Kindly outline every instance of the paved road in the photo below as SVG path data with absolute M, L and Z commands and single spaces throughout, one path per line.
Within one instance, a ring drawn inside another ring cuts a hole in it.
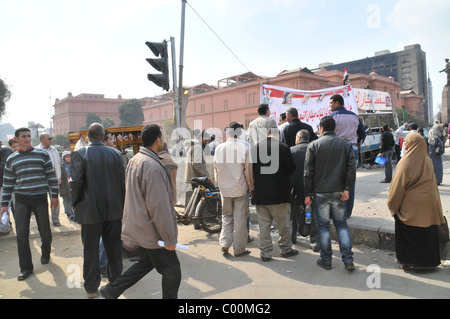
M 366 245 L 354 245 L 356 271 L 346 271 L 341 261 L 338 246 L 333 244 L 334 257 L 332 270 L 326 271 L 316 265 L 318 254 L 313 252 L 304 238 L 300 238 L 295 247 L 300 251 L 299 255 L 286 259 L 279 257 L 279 250 L 276 244 L 277 239 L 274 235 L 274 260 L 267 263 L 262 262 L 259 257 L 258 224 L 252 224 L 251 235 L 256 239 L 247 246 L 251 254 L 240 258 L 224 257 L 219 249 L 218 234 L 208 234 L 200 230 L 194 230 L 192 226 L 179 226 L 179 243 L 189 245 L 189 251 L 177 251 L 182 267 L 182 281 L 179 293 L 180 299 L 246 299 L 337 298 L 368 298 L 372 299 L 411 298 L 450 298 L 450 265 L 448 261 L 433 271 L 407 272 L 400 270 L 395 262 L 395 253 L 390 250 L 377 249 Z M 37 231 L 33 220 L 31 244 L 35 271 L 26 281 L 17 282 L 18 262 L 14 233 L 0 237 L 0 298 L 5 299 L 85 299 L 86 295 L 82 285 L 82 247 L 79 232 L 79 226 L 62 217 L 62 227 L 53 227 L 54 233 L 52 260 L 48 265 L 41 265 L 39 261 L 40 241 L 36 235 Z M 391 223 L 392 221 L 386 209 L 385 201 L 389 185 L 377 182 L 383 177 L 383 169 L 358 171 L 357 184 L 359 188 L 354 216 L 350 220 L 365 220 L 370 225 L 378 222 Z M 153 271 L 122 295 L 121 298 L 136 299 L 161 299 L 161 276 Z M 450 164 L 447 156 L 444 160 L 445 174 L 444 185 L 440 186 L 441 195 L 445 213 L 449 217 L 450 199 Z M 124 269 L 128 268 L 132 262 L 124 258 Z M 107 283 L 103 280 L 102 285 Z

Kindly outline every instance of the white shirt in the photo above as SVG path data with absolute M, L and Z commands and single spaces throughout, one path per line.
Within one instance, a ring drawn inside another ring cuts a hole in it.
M 251 181 L 251 163 L 249 163 L 249 148 L 243 140 L 236 138 L 228 138 L 227 141 L 218 145 L 215 151 L 214 160 L 214 166 L 215 178 L 223 197 L 229 197 L 233 198 L 245 196 L 249 189 L 249 185 L 253 185 Z
M 403 125 L 402 125 L 395 131 L 394 135 L 397 137 L 406 138 L 407 135 L 412 132 L 417 132 L 417 130 L 415 130 L 405 131 L 406 127 Z M 405 146 L 404 148 L 405 144 L 403 141 L 401 153 L 401 157 L 403 157 L 406 153 Z
M 54 147 L 50 145 L 49 148 L 45 148 L 42 144 L 40 144 L 35 148 L 37 149 L 41 149 L 46 151 L 49 155 L 52 162 L 55 173 L 58 180 L 61 178 L 61 165 L 60 158 L 58 150 Z

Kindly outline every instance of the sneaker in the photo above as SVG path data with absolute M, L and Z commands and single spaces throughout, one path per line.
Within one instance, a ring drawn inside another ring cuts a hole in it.
M 96 298 L 98 295 L 98 290 L 97 290 L 93 292 L 87 292 L 87 297 L 90 299 Z
M 344 263 L 346 271 L 347 270 L 351 270 L 349 271 L 354 270 L 355 270 L 355 267 L 353 262 L 348 262 L 350 263 Z
M 321 259 L 323 258 L 319 258 L 317 261 L 317 265 L 318 265 L 324 269 L 329 270 L 331 270 L 332 266 L 331 268 L 331 263 L 326 263 Z
M 280 255 L 284 258 L 287 258 L 293 256 L 298 255 L 299 251 L 295 249 L 292 249 L 290 252 L 282 254 Z

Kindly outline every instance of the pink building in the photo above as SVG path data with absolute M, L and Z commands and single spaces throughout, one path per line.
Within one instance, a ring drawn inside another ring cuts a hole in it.
M 233 121 L 241 122 L 247 129 L 250 122 L 258 116 L 257 109 L 260 102 L 260 84 L 265 84 L 302 90 L 317 90 L 342 85 L 343 72 L 335 70 L 329 71 L 321 69 L 314 73 L 306 68 L 292 70 L 286 70 L 274 77 L 260 77 L 250 72 L 243 74 L 219 80 L 217 86 L 202 84 L 189 88 L 189 97 L 186 112 L 186 120 L 187 126 L 191 131 L 195 128 L 208 129 L 214 128 L 215 130 L 222 131 Z M 108 116 L 115 121 L 116 125 L 120 124 L 118 109 L 121 104 L 126 101 L 120 97 L 116 99 L 106 99 L 100 94 L 81 94 L 73 98 L 69 92 L 69 96 L 62 100 L 56 100 L 55 104 L 54 127 L 54 134 L 64 134 L 70 131 L 76 131 L 85 124 L 85 119 L 88 112 L 96 113 L 103 120 Z M 423 101 L 423 97 L 416 95 L 412 92 L 401 92 L 401 85 L 390 78 L 373 73 L 368 75 L 362 74 L 349 74 L 351 85 L 356 88 L 364 88 L 368 85 L 371 89 L 390 93 L 393 106 L 400 109 L 404 105 L 406 110 L 424 119 L 423 109 L 418 107 Z M 172 121 L 174 117 L 173 110 L 172 93 L 167 93 L 153 98 L 141 98 L 144 120 L 144 124 L 157 124 L 162 125 L 168 121 Z M 200 123 L 202 127 L 193 126 Z
M 103 120 L 109 117 L 114 121 L 117 126 L 120 124 L 119 109 L 120 105 L 126 101 L 119 95 L 117 99 L 104 98 L 106 97 L 102 94 L 91 94 L 83 93 L 74 97 L 70 91 L 67 97 L 61 100 L 56 99 L 54 104 L 55 114 L 53 117 L 53 133 L 54 135 L 77 131 L 86 125 L 86 115 L 91 112 L 96 114 Z

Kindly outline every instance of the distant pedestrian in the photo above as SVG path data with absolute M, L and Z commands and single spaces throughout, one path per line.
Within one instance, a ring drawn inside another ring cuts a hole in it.
M 332 267 L 332 252 L 329 228 L 332 219 L 338 235 L 340 251 L 346 270 L 354 270 L 352 244 L 345 214 L 345 203 L 349 198 L 349 193 L 355 181 L 356 177 L 355 155 L 351 143 L 337 136 L 334 132 L 336 124 L 334 119 L 330 116 L 326 116 L 321 119 L 319 129 L 321 138 L 309 144 L 305 160 L 305 173 L 304 177 L 305 191 L 305 205 L 312 205 L 314 217 L 317 221 L 318 237 L 321 258 L 316 263 L 321 267 L 328 270 Z
M 72 221 L 74 221 L 75 217 L 72 206 L 72 199 L 70 186 L 69 182 L 71 177 L 70 172 L 71 155 L 70 151 L 64 151 L 62 155 L 61 173 L 60 194 L 63 199 L 63 204 L 66 216 Z
M 303 129 L 308 131 L 310 136 L 309 142 L 315 140 L 318 138 L 310 125 L 306 123 L 300 121 L 298 117 L 298 111 L 295 107 L 291 107 L 286 110 L 286 119 L 289 124 L 283 128 L 283 133 L 279 136 L 283 136 L 281 141 L 291 147 L 295 145 L 296 136 L 297 132 Z
M 431 129 L 428 134 L 428 138 L 427 142 L 428 148 L 428 154 L 432 162 L 437 183 L 439 186 L 443 180 L 443 169 L 442 156 L 444 153 L 444 144 L 440 138 L 439 138 L 435 129 Z
M 251 190 L 252 184 L 251 170 L 249 156 L 249 148 L 244 141 L 239 138 L 243 129 L 243 125 L 232 121 L 227 129 L 227 141 L 217 146 L 213 164 L 217 183 L 220 190 L 222 206 L 222 228 L 219 239 L 219 243 L 224 253 L 227 253 L 232 244 L 235 257 L 243 256 L 251 252 L 245 249 L 248 240 L 247 217 L 249 214 L 248 191 Z
M 391 182 L 393 170 L 392 165 L 392 158 L 394 153 L 395 143 L 394 138 L 391 132 L 388 124 L 385 124 L 382 129 L 383 133 L 381 135 L 381 140 L 380 151 L 379 155 L 387 159 L 384 166 L 385 168 L 385 178 L 379 182 L 383 183 L 389 183 Z
M 167 145 L 168 144 L 164 143 L 163 150 L 159 151 L 158 155 L 165 168 L 168 175 L 170 179 L 170 183 L 172 188 L 173 198 L 173 203 L 176 204 L 177 202 L 177 176 L 178 166 L 171 156 L 168 151 Z
M 409 133 L 405 139 L 407 152 L 397 166 L 390 187 L 387 202 L 389 210 L 395 221 L 395 246 L 397 261 L 404 268 L 424 268 L 435 267 L 441 264 L 437 231 L 437 225 L 444 222 L 442 207 L 438 188 L 432 163 L 427 154 L 427 146 L 424 138 L 417 133 Z
M 295 166 L 290 149 L 286 144 L 279 141 L 279 132 L 277 128 L 270 129 L 266 138 L 251 149 L 252 164 L 254 183 L 252 195 L 252 203 L 256 205 L 256 209 L 260 231 L 260 255 L 263 262 L 272 260 L 273 245 L 272 241 L 271 230 L 273 220 L 278 227 L 279 234 L 278 245 L 281 250 L 281 256 L 285 258 L 299 254 L 298 251 L 292 248 L 290 221 L 291 201 L 289 176 L 295 171 Z
M 122 240 L 130 246 L 134 246 L 140 251 L 140 259 L 119 277 L 100 289 L 101 294 L 108 299 L 118 298 L 125 290 L 131 287 L 155 268 L 162 276 L 162 297 L 173 299 L 177 298 L 181 277 L 180 263 L 175 250 L 177 242 L 178 233 L 176 215 L 173 205 L 170 181 L 165 169 L 157 154 L 164 148 L 164 137 L 159 125 L 146 125 L 142 130 L 141 134 L 144 146 L 140 150 L 130 161 L 126 171 L 126 192 L 123 222 Z M 159 244 L 161 240 L 163 247 Z
M 52 146 L 53 138 L 49 133 L 42 133 L 40 136 L 40 144 L 35 149 L 41 149 L 47 152 L 50 156 L 55 173 L 58 180 L 58 186 L 61 182 L 61 161 L 59 153 L 56 148 Z M 54 226 L 60 226 L 59 216 L 60 212 L 59 202 L 58 200 L 58 205 L 55 209 L 51 209 L 52 222 Z
M 249 141 L 250 147 L 254 146 L 260 142 L 266 140 L 269 128 L 277 128 L 277 124 L 275 120 L 270 118 L 270 109 L 268 104 L 264 103 L 259 105 L 258 110 L 259 117 L 254 120 L 250 122 L 248 131 L 249 135 Z
M 54 209 L 58 206 L 58 181 L 50 158 L 47 152 L 32 147 L 31 142 L 31 131 L 27 128 L 20 128 L 15 131 L 15 139 L 19 146 L 19 150 L 8 157 L 5 166 L 1 206 L 1 215 L 8 211 L 8 204 L 10 203 L 13 192 L 15 196 L 15 208 L 13 212 L 16 227 L 17 245 L 19 258 L 20 274 L 17 280 L 24 280 L 30 276 L 33 272 L 33 266 L 29 240 L 29 228 L 31 215 L 33 211 L 37 223 L 42 242 L 41 249 L 41 263 L 45 264 L 49 263 L 51 250 L 52 236 L 49 220 L 47 193 L 50 192 L 51 202 L 51 208 Z
M 417 132 L 418 126 L 417 124 L 413 123 L 406 123 L 406 122 L 396 130 L 394 134 L 399 138 L 405 139 L 407 135 L 413 132 Z M 403 143 L 401 148 L 401 152 L 400 157 L 401 159 L 406 153 L 405 144 Z
M 193 134 L 193 138 L 184 141 L 184 147 L 186 151 L 185 181 L 186 183 L 191 184 L 193 190 L 197 187 L 192 183 L 191 179 L 195 177 L 208 177 L 209 181 L 211 181 L 211 179 L 207 166 L 205 158 L 205 153 L 204 151 L 207 145 L 210 141 L 210 135 L 205 131 L 196 130 Z
M 75 221 L 82 225 L 81 234 L 84 251 L 83 269 L 84 287 L 89 298 L 95 298 L 98 294 L 98 289 L 101 280 L 99 262 L 99 244 L 101 236 L 106 251 L 108 267 L 108 278 L 111 282 L 122 273 L 122 255 L 121 230 L 125 190 L 124 177 L 124 167 L 120 152 L 104 144 L 104 127 L 98 123 L 94 123 L 89 126 L 88 135 L 90 143 L 76 150 L 72 154 L 70 175 L 72 179 L 71 185 L 73 206 L 75 214 Z

